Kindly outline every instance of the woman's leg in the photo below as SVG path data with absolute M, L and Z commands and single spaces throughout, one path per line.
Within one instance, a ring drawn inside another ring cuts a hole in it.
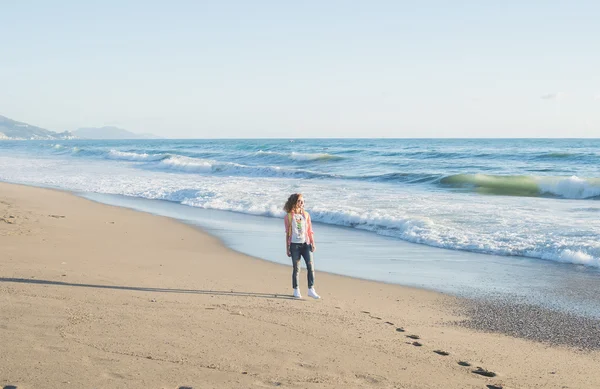
M 293 289 L 297 289 L 298 287 L 300 269 L 301 249 L 301 245 L 292 243 L 290 247 L 291 256 L 293 264 L 293 268 L 292 281 Z
M 303 244 L 302 247 L 301 253 L 306 265 L 307 269 L 307 274 L 308 288 L 311 289 L 314 285 L 314 274 L 313 257 L 312 252 L 310 249 L 311 246 L 307 244 Z

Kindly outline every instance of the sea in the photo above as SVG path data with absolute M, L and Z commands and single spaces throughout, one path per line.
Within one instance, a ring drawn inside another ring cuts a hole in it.
M 171 217 L 199 227 L 216 236 L 232 249 L 266 260 L 289 265 L 284 246 L 283 204 L 291 193 L 302 192 L 313 221 L 317 248 L 315 256 L 316 270 L 378 281 L 424 288 L 460 296 L 502 298 L 600 318 L 600 139 L 259 139 L 187 140 L 118 140 L 0 141 L 0 181 L 67 190 L 92 200 Z

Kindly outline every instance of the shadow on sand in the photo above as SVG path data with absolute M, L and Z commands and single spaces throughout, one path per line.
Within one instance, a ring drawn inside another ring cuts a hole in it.
M 242 292 L 230 291 L 206 290 L 175 289 L 163 288 L 139 287 L 128 286 L 108 285 L 84 284 L 55 281 L 33 279 L 15 278 L 6 278 L 0 277 L 0 282 L 31 284 L 43 285 L 66 286 L 105 289 L 126 290 L 148 292 L 172 293 L 191 294 L 204 294 L 209 295 L 232 296 L 257 297 L 261 298 L 282 299 L 295 300 L 294 296 L 263 293 Z M 10 386 L 3 389 L 10 389 Z

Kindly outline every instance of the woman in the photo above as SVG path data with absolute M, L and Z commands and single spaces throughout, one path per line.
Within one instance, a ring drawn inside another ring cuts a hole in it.
M 312 255 L 316 248 L 310 216 L 304 209 L 304 200 L 302 194 L 296 193 L 289 196 L 284 208 L 287 213 L 285 217 L 286 239 L 286 250 L 287 256 L 292 258 L 293 266 L 293 271 L 292 282 L 294 291 L 292 295 L 296 298 L 302 298 L 298 285 L 300 269 L 300 257 L 303 257 L 307 267 L 308 289 L 308 295 L 313 298 L 320 299 L 314 288 L 314 271 Z

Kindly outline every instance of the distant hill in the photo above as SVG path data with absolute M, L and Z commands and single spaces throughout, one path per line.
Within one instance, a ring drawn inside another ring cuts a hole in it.
M 44 140 L 67 139 L 75 138 L 71 132 L 67 131 L 59 133 L 13 120 L 0 115 L 0 140 Z
M 79 138 L 88 139 L 101 139 L 105 140 L 112 139 L 160 139 L 156 136 L 151 134 L 137 134 L 117 127 L 111 126 L 104 126 L 106 127 L 94 128 L 81 128 L 74 131 L 73 134 Z

